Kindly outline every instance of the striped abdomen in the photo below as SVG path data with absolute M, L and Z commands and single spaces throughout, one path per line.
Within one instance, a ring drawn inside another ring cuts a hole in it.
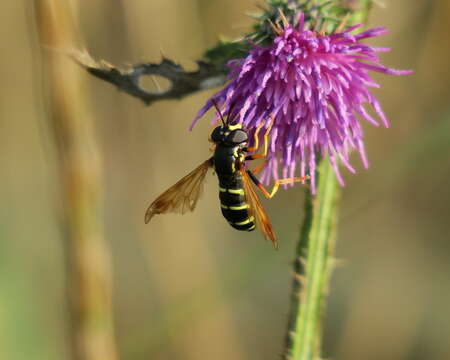
M 251 231 L 255 229 L 255 219 L 249 212 L 249 206 L 246 200 L 241 175 L 237 172 L 232 176 L 228 177 L 219 175 L 219 198 L 220 198 L 222 214 L 233 228 L 244 231 Z

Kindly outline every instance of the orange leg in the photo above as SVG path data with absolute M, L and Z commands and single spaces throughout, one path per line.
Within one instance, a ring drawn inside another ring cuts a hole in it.
M 255 184 L 261 191 L 266 198 L 271 198 L 276 194 L 278 190 L 280 185 L 289 184 L 291 184 L 295 182 L 301 182 L 306 180 L 309 179 L 309 176 L 301 177 L 296 177 L 281 179 L 276 180 L 274 185 L 270 193 L 269 193 L 266 189 L 254 175 L 251 171 L 247 171 L 247 172 L 252 180 Z
M 253 160 L 262 158 L 266 158 L 268 152 L 269 138 L 269 134 L 274 123 L 275 119 L 271 114 L 271 122 L 265 133 L 264 138 L 264 152 L 259 154 L 254 154 L 246 156 L 245 160 Z M 254 146 L 245 150 L 248 152 L 252 152 L 257 150 L 259 146 L 259 132 L 263 125 L 262 123 L 256 130 L 254 136 Z M 267 164 L 267 161 L 266 161 L 257 166 L 253 171 L 254 174 L 258 174 Z
M 253 155 L 249 155 L 245 157 L 245 160 L 253 160 L 262 158 L 266 158 L 266 155 L 262 154 L 255 154 Z M 255 174 L 259 173 L 267 164 L 268 163 L 267 159 L 260 164 L 253 170 L 251 171 Z
M 267 156 L 264 154 L 251 154 L 253 155 L 249 155 L 245 157 L 246 162 L 247 161 L 250 160 L 254 160 L 262 158 L 264 158 Z
M 263 170 L 266 165 L 267 165 L 267 161 L 265 161 L 260 164 L 253 170 L 251 171 L 255 174 L 257 174 L 262 170 Z
M 266 156 L 268 151 L 269 135 L 270 132 L 274 123 L 275 119 L 272 115 L 270 115 L 271 119 L 271 121 L 264 135 L 264 152 L 263 152 L 261 157 L 265 157 Z M 261 123 L 257 128 L 254 135 L 254 146 L 246 149 L 247 152 L 251 152 L 256 151 L 259 147 L 259 132 L 263 125 L 263 123 Z M 256 154 L 252 156 L 259 155 L 260 154 Z
M 262 122 L 257 128 L 254 134 L 254 143 L 253 147 L 249 147 L 245 150 L 248 152 L 252 152 L 257 150 L 259 146 L 259 133 L 261 129 L 264 124 Z

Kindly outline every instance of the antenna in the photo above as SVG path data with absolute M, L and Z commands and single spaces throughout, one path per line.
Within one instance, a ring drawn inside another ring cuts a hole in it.
M 235 102 L 231 103 L 231 106 L 230 104 L 227 116 L 227 122 L 229 123 L 233 121 L 233 117 L 232 119 L 234 109 L 237 102 L 237 99 Z
M 214 106 L 216 109 L 216 110 L 219 114 L 224 127 L 226 127 L 226 123 L 222 115 L 221 111 L 218 106 L 217 101 L 216 103 L 215 99 L 211 99 L 212 103 L 213 101 Z

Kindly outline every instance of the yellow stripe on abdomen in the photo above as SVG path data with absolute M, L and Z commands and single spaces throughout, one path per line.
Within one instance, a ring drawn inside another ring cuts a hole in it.
M 249 224 L 249 223 L 254 221 L 254 217 L 252 216 L 243 221 L 239 222 L 235 222 L 232 224 L 241 226 L 244 225 Z
M 231 210 L 241 210 L 248 209 L 249 207 L 249 205 L 245 203 L 245 204 L 237 206 L 229 206 L 227 207 Z
M 227 189 L 227 192 L 231 194 L 244 195 L 245 195 L 245 193 L 243 189 Z

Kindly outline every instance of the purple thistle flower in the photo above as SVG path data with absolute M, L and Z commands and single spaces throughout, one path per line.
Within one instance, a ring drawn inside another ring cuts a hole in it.
M 391 50 L 362 44 L 361 40 L 385 34 L 387 30 L 381 27 L 371 29 L 355 34 L 351 33 L 362 25 L 353 26 L 327 36 L 304 28 L 304 15 L 300 14 L 298 27 L 287 24 L 278 30 L 278 35 L 268 47 L 254 45 L 246 58 L 232 60 L 227 64 L 231 71 L 229 75 L 230 84 L 211 97 L 198 113 L 190 128 L 213 106 L 213 101 L 219 104 L 224 114 L 228 114 L 236 122 L 242 123 L 252 137 L 261 121 L 268 127 L 271 114 L 275 119 L 271 133 L 267 165 L 262 176 L 262 181 L 266 183 L 279 178 L 281 172 L 282 178 L 296 176 L 296 169 L 302 177 L 308 172 L 311 178 L 311 190 L 315 192 L 316 155 L 327 156 L 333 167 L 340 185 L 345 184 L 338 168 L 338 160 L 351 172 L 356 172 L 348 160 L 352 148 L 359 152 L 364 167 L 369 167 L 364 148 L 363 132 L 359 119 L 363 119 L 376 126 L 380 124 L 366 109 L 366 104 L 370 105 L 385 127 L 389 125 L 379 103 L 368 89 L 380 87 L 369 75 L 369 70 L 394 75 L 410 74 L 410 71 L 387 68 L 381 64 L 377 53 Z

